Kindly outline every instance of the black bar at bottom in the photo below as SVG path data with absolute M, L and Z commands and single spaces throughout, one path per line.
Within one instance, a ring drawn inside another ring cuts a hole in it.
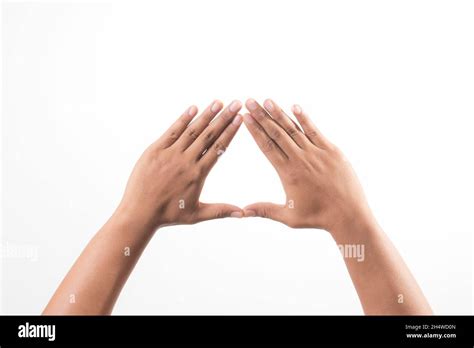
M 313 345 L 333 345 L 352 346 L 374 344 L 380 345 L 443 346 L 474 347 L 474 328 L 472 316 L 398 316 L 394 317 L 382 316 L 71 316 L 67 317 L 53 316 L 0 316 L 0 347 L 4 348 L 37 344 L 54 346 L 76 344 L 107 344 L 137 346 L 149 344 L 183 344 L 187 345 L 212 344 L 265 344 L 294 346 L 298 344 Z

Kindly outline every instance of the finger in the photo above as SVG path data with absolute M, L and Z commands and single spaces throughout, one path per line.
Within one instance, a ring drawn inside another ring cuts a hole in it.
M 216 100 L 204 110 L 200 116 L 196 120 L 190 124 L 180 137 L 176 142 L 176 143 L 181 149 L 183 151 L 189 147 L 198 137 L 222 108 L 223 106 L 221 101 Z
M 231 122 L 225 129 L 214 143 L 209 146 L 205 153 L 201 157 L 199 162 L 208 169 L 212 168 L 217 161 L 220 156 L 224 153 L 237 132 L 242 122 L 242 115 L 236 115 Z
M 309 141 L 298 126 L 295 123 L 277 104 L 270 99 L 266 99 L 264 103 L 264 107 L 270 115 L 286 132 L 300 148 L 303 148 L 309 144 Z
M 190 145 L 186 151 L 193 152 L 197 160 L 201 158 L 204 152 L 220 137 L 222 133 L 232 121 L 237 114 L 237 112 L 241 109 L 242 105 L 240 101 L 234 100 L 231 104 L 222 111 L 217 118 L 214 119 L 200 135 L 193 144 Z
M 285 206 L 272 203 L 264 202 L 258 202 L 260 203 L 255 203 L 247 206 L 243 208 L 244 217 L 252 217 L 256 216 L 270 219 L 286 224 L 286 213 Z
M 328 148 L 330 145 L 330 143 L 317 128 L 306 114 L 299 105 L 295 105 L 292 107 L 292 111 L 295 116 L 300 124 L 307 138 L 315 145 L 321 148 Z
M 256 101 L 252 99 L 247 99 L 246 106 L 252 116 L 260 125 L 264 130 L 269 137 L 279 146 L 288 157 L 292 157 L 295 153 L 298 148 L 296 144 L 291 138 L 284 130 L 284 129 L 277 124 L 270 116 Z
M 284 163 L 288 158 L 287 156 L 279 147 L 266 133 L 256 120 L 249 114 L 245 114 L 243 118 L 245 124 L 250 133 L 261 150 L 275 168 Z
M 197 214 L 197 218 L 198 222 L 203 221 L 228 217 L 232 217 L 239 218 L 243 217 L 243 213 L 242 209 L 236 206 L 228 204 L 220 203 L 209 204 L 207 203 L 200 203 L 199 209 Z
M 193 105 L 188 108 L 173 124 L 156 142 L 157 146 L 161 148 L 166 148 L 172 145 L 181 135 L 197 113 L 198 111 L 197 107 Z

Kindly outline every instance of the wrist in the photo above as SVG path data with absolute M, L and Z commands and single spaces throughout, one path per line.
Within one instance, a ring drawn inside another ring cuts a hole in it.
M 136 210 L 132 209 L 126 205 L 121 203 L 117 208 L 107 223 L 113 225 L 115 230 L 119 231 L 124 234 L 130 234 L 134 235 L 138 237 L 147 237 L 153 235 L 156 230 L 158 229 L 159 223 L 149 218 L 147 218 L 143 212 L 137 212 Z
M 375 234 L 378 234 L 381 230 L 374 216 L 369 211 L 364 213 L 356 214 L 340 218 L 335 223 L 328 231 L 336 242 L 338 244 L 354 243 L 363 242 Z

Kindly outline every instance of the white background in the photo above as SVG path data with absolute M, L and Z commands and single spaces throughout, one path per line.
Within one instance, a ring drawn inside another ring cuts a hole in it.
M 377 218 L 398 248 L 422 287 L 436 314 L 472 314 L 473 151 L 474 111 L 474 3 L 466 1 L 192 1 L 172 0 L 147 2 L 4 2 L 2 18 L 3 99 L 2 118 L 3 209 L 2 244 L 37 247 L 38 260 L 2 258 L 2 312 L 10 314 L 39 314 L 82 249 L 111 214 L 119 200 L 133 165 L 145 147 L 160 135 L 189 104 L 204 107 L 217 97 L 227 103 L 234 99 L 271 97 L 286 108 L 299 102 L 323 132 L 346 153 L 356 169 Z M 327 232 L 316 230 L 293 230 L 274 222 L 258 219 L 230 219 L 158 230 L 126 285 L 113 312 L 119 314 L 359 314 L 363 313 L 340 254 Z M 209 176 L 202 197 L 204 201 L 222 201 L 242 205 L 261 200 L 283 201 L 284 195 L 277 176 L 243 126 L 226 153 Z

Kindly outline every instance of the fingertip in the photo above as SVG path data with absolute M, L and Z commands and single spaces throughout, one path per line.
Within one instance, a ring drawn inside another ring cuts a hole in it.
M 242 103 L 238 100 L 233 100 L 229 106 L 229 110 L 232 112 L 237 112 L 241 109 L 242 105 Z
M 274 106 L 274 102 L 270 99 L 269 98 L 264 101 L 264 105 L 265 109 L 271 112 L 272 110 L 273 112 Z
M 198 110 L 197 106 L 193 105 L 191 105 L 187 110 L 187 115 L 191 117 L 193 117 L 197 114 Z
M 242 122 L 242 115 L 238 114 L 234 117 L 234 118 L 232 122 L 232 124 L 236 126 L 240 126 Z
M 258 105 L 256 101 L 252 98 L 248 98 L 245 104 L 247 108 L 249 111 L 253 111 L 257 109 Z
M 222 101 L 218 100 L 214 100 L 214 102 L 212 104 L 210 109 L 213 113 L 217 113 L 219 111 L 223 108 L 223 104 Z
M 292 107 L 292 111 L 295 116 L 300 116 L 302 113 L 302 109 L 300 105 L 296 104 L 295 103 Z

